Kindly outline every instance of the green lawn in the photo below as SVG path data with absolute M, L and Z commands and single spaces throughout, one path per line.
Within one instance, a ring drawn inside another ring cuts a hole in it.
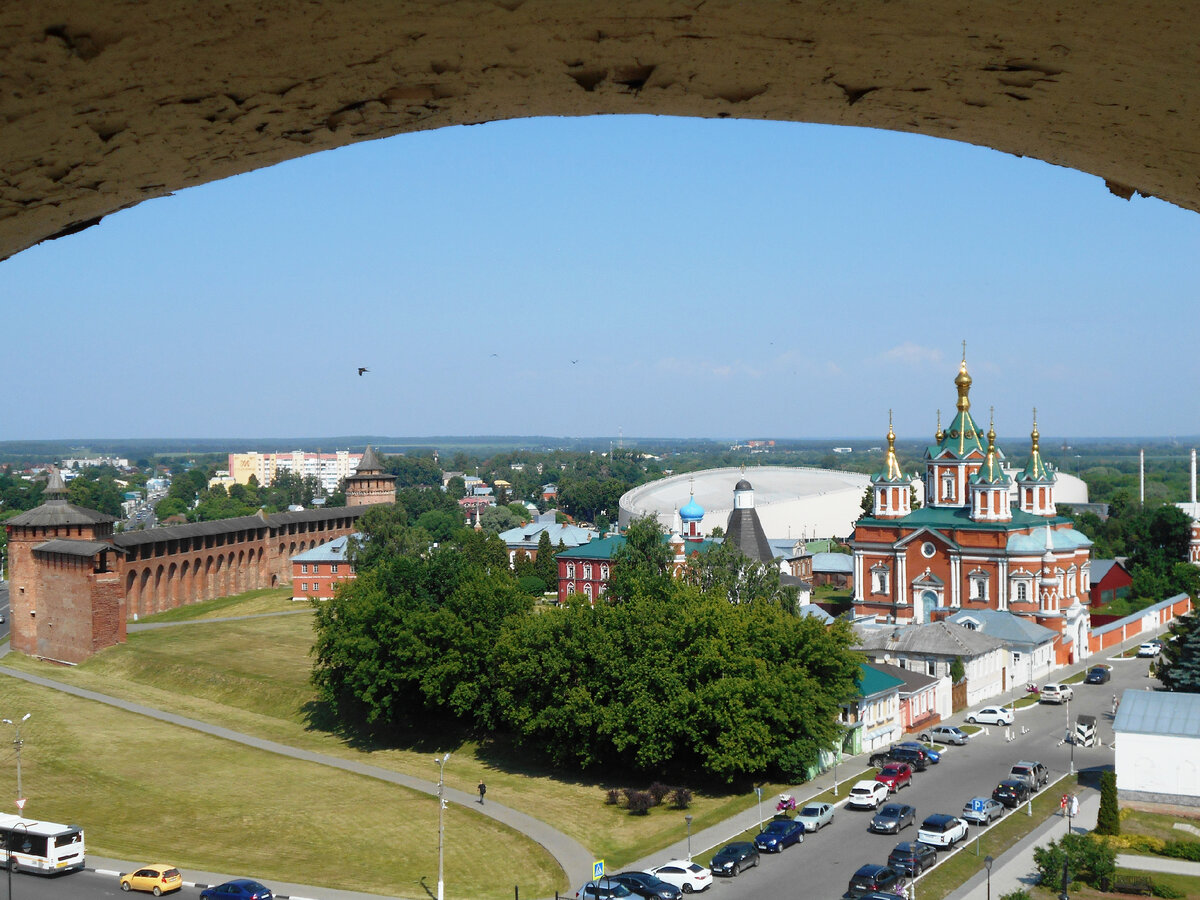
M 294 614 L 132 633 L 125 645 L 107 649 L 77 667 L 62 668 L 11 653 L 3 664 L 268 739 L 429 779 L 437 777 L 431 758 L 435 752 L 449 751 L 454 755 L 444 774 L 449 785 L 472 793 L 480 779 L 488 784 L 488 799 L 522 810 L 572 836 L 613 866 L 630 862 L 678 840 L 685 831 L 684 812 L 659 807 L 642 817 L 604 803 L 609 787 L 648 787 L 651 777 L 633 784 L 601 782 L 587 776 L 563 778 L 502 746 L 467 743 L 442 743 L 419 736 L 418 746 L 405 748 L 365 748 L 313 726 L 308 714 L 316 696 L 310 683 L 311 618 Z M 754 793 L 713 795 L 697 791 L 691 809 L 695 832 L 755 805 Z M 273 598 L 254 591 L 251 595 L 216 602 L 220 616 L 240 615 Z M 196 620 L 213 617 L 209 602 L 187 609 Z M 787 790 L 787 785 L 765 785 L 767 796 Z
M 22 774 L 27 816 L 84 824 L 90 854 L 137 860 L 164 859 L 184 868 L 242 873 L 266 880 L 288 880 L 408 898 L 428 897 L 422 883 L 437 884 L 437 799 L 366 777 L 265 752 L 9 678 L 0 678 L 0 696 L 5 710 L 31 710 L 35 713 L 23 730 Z M 511 873 L 527 896 L 547 896 L 567 886 L 556 863 L 543 848 L 493 821 L 452 806 L 446 811 L 447 896 L 463 898 L 511 898 L 514 885 L 494 872 Z
M 301 610 L 308 608 L 308 601 L 293 601 L 291 587 L 253 590 L 245 593 L 180 607 L 140 618 L 139 623 L 169 623 L 232 616 L 255 615 L 265 613 Z

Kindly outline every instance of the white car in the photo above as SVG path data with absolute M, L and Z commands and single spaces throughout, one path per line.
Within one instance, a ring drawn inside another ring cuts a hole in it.
M 1053 703 L 1060 704 L 1073 699 L 1073 690 L 1069 685 L 1058 683 L 1046 683 L 1041 689 L 1039 695 L 1039 701 L 1045 703 Z
M 973 724 L 1012 725 L 1014 719 L 1012 710 L 1003 706 L 988 706 L 972 713 L 967 716 L 967 722 Z
M 887 800 L 889 793 L 889 786 L 881 782 L 863 780 L 856 783 L 851 789 L 846 802 L 847 807 L 874 809 L 878 808 L 879 804 Z
M 966 820 L 945 814 L 936 814 L 926 818 L 920 827 L 917 838 L 918 842 L 941 848 L 949 848 L 959 841 L 966 838 L 968 833 L 968 826 Z
M 1162 652 L 1162 645 L 1160 641 L 1156 639 L 1140 644 L 1137 657 L 1156 657 Z
M 684 860 L 672 860 L 660 866 L 645 870 L 650 874 L 664 881 L 681 889 L 682 893 L 691 893 L 705 890 L 713 884 L 711 870 L 692 861 Z

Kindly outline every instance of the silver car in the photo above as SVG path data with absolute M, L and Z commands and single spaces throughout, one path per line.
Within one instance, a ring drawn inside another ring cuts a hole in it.
M 923 741 L 957 745 L 961 746 L 968 742 L 971 736 L 955 726 L 943 725 L 937 725 L 925 731 L 919 735 L 919 740 Z
M 806 832 L 816 832 L 823 826 L 832 822 L 834 815 L 834 805 L 822 802 L 805 805 L 798 814 L 794 816 L 794 820 L 804 826 Z
M 1004 807 L 1001 803 L 989 797 L 979 796 L 971 799 L 964 805 L 961 818 L 969 822 L 985 826 L 998 819 L 1003 815 Z

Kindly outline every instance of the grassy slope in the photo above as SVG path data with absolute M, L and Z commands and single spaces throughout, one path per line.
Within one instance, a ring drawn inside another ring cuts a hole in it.
M 310 726 L 306 709 L 315 696 L 309 682 L 311 627 L 308 616 L 274 616 L 242 621 L 195 625 L 133 633 L 126 645 L 106 650 L 76 668 L 65 669 L 10 654 L 4 664 L 280 742 L 349 759 L 366 759 L 374 765 L 430 779 L 437 777 L 430 756 L 446 749 L 454 754 L 445 774 L 449 785 L 470 792 L 481 779 L 488 783 L 488 799 L 517 808 L 551 824 L 585 844 L 612 869 L 681 838 L 683 812 L 656 807 L 648 816 L 635 816 L 603 802 L 607 787 L 625 787 L 626 783 L 597 782 L 589 778 L 563 779 L 520 757 L 473 744 L 441 744 L 427 739 L 414 749 L 361 749 L 338 737 Z M 689 812 L 694 816 L 694 832 L 755 804 L 753 795 L 698 796 Z M 220 617 L 281 602 L 254 591 L 242 601 L 218 600 Z M 215 615 L 206 603 L 170 613 L 200 619 Z M 764 785 L 767 797 L 784 789 L 781 785 Z
M 0 699 L 5 709 L 28 709 L 36 713 L 24 729 L 23 782 L 28 799 L 26 815 L 84 824 L 91 854 L 138 860 L 165 859 L 182 867 L 250 874 L 265 880 L 284 879 L 410 898 L 428 897 L 420 882 L 436 883 L 437 806 L 429 797 L 372 779 L 266 753 L 11 679 L 1 679 Z M 453 807 L 446 812 L 446 862 L 450 897 L 509 897 L 513 887 L 488 873 L 518 872 L 522 890 L 543 897 L 562 887 L 559 868 L 543 849 L 494 822 Z

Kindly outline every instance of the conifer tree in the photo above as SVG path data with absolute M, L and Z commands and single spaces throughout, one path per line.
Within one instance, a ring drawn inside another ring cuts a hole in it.
M 1103 771 L 1100 778 L 1101 797 L 1095 833 L 1109 835 L 1120 835 L 1120 822 L 1116 778 L 1115 771 Z

